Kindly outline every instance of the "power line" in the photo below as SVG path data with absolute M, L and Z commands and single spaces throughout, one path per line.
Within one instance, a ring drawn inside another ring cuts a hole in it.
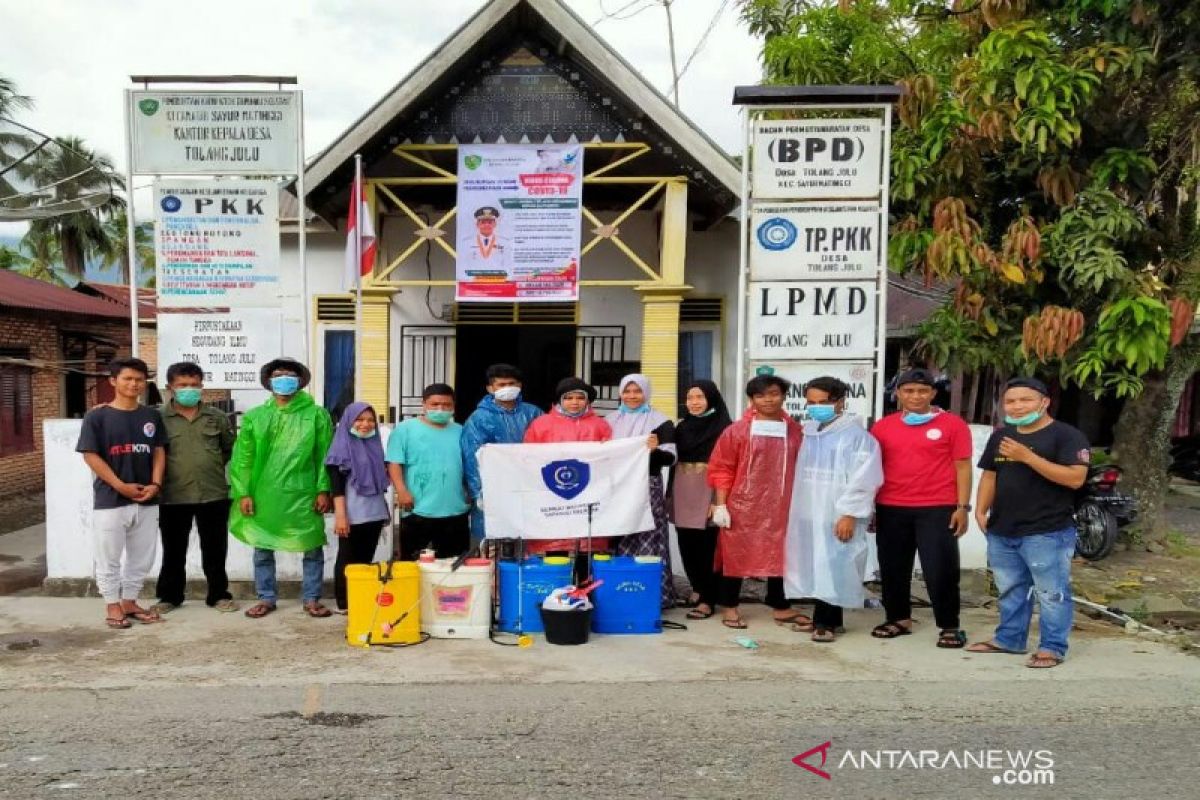
M 600 0 L 600 4 L 602 16 L 592 23 L 592 27 L 596 27 L 601 23 L 610 19 L 619 21 L 630 19 L 647 10 L 656 4 L 655 0 L 632 0 L 619 8 L 615 11 L 609 12 L 605 9 L 603 0 Z M 634 9 L 628 13 L 624 13 L 632 8 Z M 641 6 L 637 8 L 633 8 L 635 6 Z
M 705 31 L 688 57 L 678 75 L 678 80 L 682 79 L 697 56 L 706 44 L 721 17 L 729 4 L 729 0 L 722 0 L 721 4 L 711 19 Z

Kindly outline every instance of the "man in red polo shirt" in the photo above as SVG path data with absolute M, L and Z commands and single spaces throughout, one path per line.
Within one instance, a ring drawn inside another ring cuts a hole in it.
M 960 649 L 966 644 L 966 635 L 959 627 L 960 598 L 958 538 L 968 531 L 972 480 L 972 441 L 969 428 L 961 418 L 931 405 L 936 393 L 934 375 L 926 369 L 910 369 L 898 378 L 896 393 L 900 410 L 879 420 L 870 430 L 881 446 L 885 481 L 876 496 L 876 529 L 885 622 L 871 631 L 876 638 L 893 638 L 911 633 L 911 580 L 915 553 L 919 556 L 936 623 L 939 629 L 938 647 Z

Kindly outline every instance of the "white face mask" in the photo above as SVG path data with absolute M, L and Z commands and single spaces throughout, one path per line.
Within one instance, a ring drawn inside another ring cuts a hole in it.
M 493 393 L 493 397 L 497 400 L 505 402 L 511 402 L 517 400 L 521 393 L 521 387 L 517 386 L 507 386 L 496 389 Z

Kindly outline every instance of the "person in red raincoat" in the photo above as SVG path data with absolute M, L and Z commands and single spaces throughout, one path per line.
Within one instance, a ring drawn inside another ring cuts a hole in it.
M 555 395 L 558 399 L 549 412 L 535 419 L 529 424 L 524 437 L 524 443 L 605 442 L 612 439 L 612 431 L 607 421 L 595 414 L 591 406 L 596 397 L 596 390 L 580 378 L 572 377 L 561 380 L 557 385 Z M 530 554 L 553 551 L 564 551 L 573 549 L 577 543 L 574 539 L 534 540 L 526 543 L 525 551 Z M 607 549 L 608 543 L 607 538 L 594 538 L 592 542 L 592 553 Z
M 743 577 L 767 578 L 767 602 L 777 623 L 811 630 L 811 618 L 794 611 L 784 593 L 785 547 L 791 494 L 803 429 L 787 415 L 783 405 L 790 384 L 778 375 L 757 375 L 745 387 L 751 404 L 742 418 L 723 431 L 710 457 L 707 482 L 715 491 L 711 517 L 719 532 L 716 561 L 721 573 L 719 604 L 724 607 L 722 624 L 735 630 L 748 627 L 738 610 Z

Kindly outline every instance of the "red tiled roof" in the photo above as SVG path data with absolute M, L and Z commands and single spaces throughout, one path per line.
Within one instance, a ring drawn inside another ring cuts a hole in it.
M 112 318 L 128 318 L 127 308 L 113 302 L 54 285 L 7 270 L 0 269 L 0 308 L 14 308 Z
M 115 303 L 125 309 L 129 308 L 129 286 L 125 284 L 113 284 L 90 281 L 83 281 L 76 287 L 76 291 L 100 295 L 105 301 Z M 138 307 L 139 319 L 150 320 L 156 318 L 156 292 L 152 289 L 138 287 Z

